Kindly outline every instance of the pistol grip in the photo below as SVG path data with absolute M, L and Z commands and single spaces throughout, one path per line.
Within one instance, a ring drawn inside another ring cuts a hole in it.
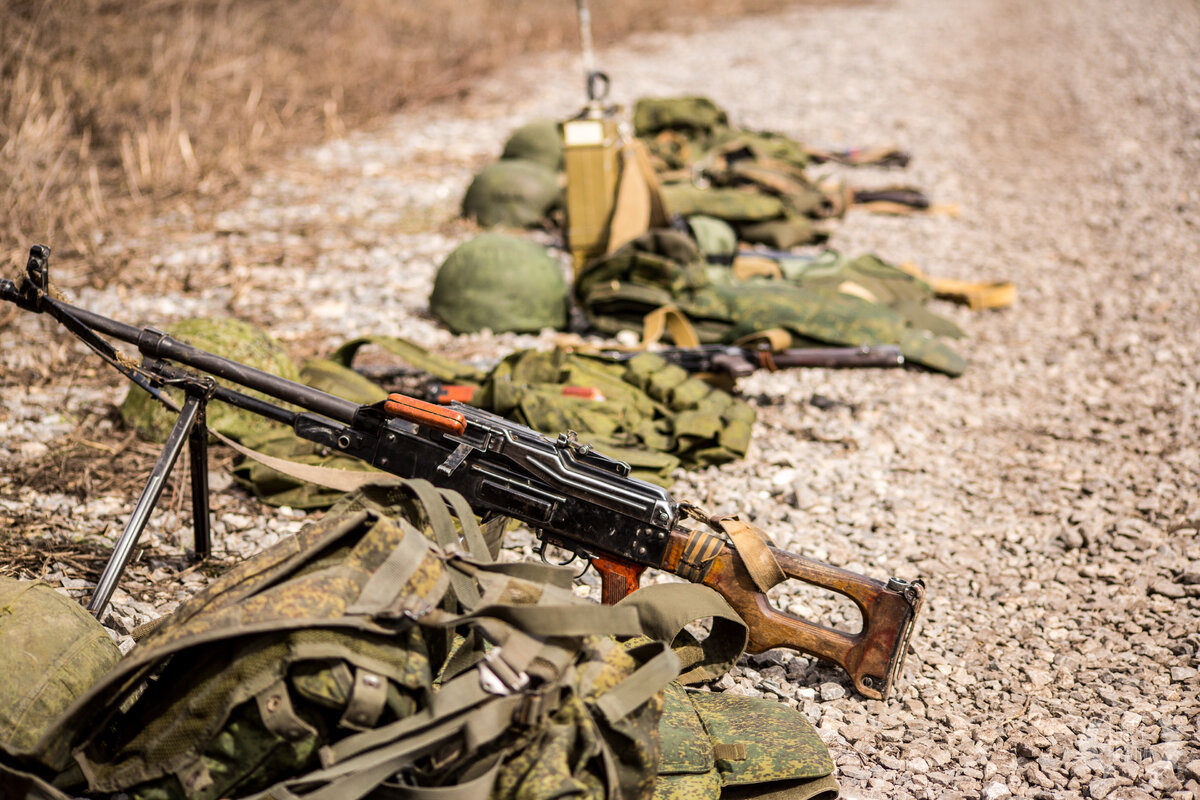
M 601 576 L 601 599 L 604 604 L 609 605 L 615 604 L 634 591 L 639 587 L 640 576 L 644 570 L 644 566 L 600 556 L 592 557 L 591 562 Z

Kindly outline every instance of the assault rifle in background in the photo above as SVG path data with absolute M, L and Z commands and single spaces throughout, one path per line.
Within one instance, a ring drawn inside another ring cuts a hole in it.
M 903 366 L 905 362 L 899 346 L 892 344 L 855 347 L 790 348 L 774 351 L 768 348 L 749 348 L 731 345 L 706 344 L 694 346 L 669 346 L 647 351 L 601 350 L 593 353 L 588 350 L 580 351 L 607 360 L 619 362 L 627 361 L 644 352 L 651 352 L 693 374 L 702 373 L 738 379 L 760 369 L 771 371 L 789 368 L 893 368 Z M 363 366 L 354 368 L 362 375 L 393 390 L 431 402 L 445 404 L 455 401 L 469 403 L 474 395 L 475 386 L 443 383 L 416 367 L 404 366 Z M 564 394 L 585 397 L 592 396 L 596 392 L 586 387 L 567 386 L 562 389 Z
M 210 552 L 205 408 L 212 398 L 289 426 L 299 436 L 403 478 L 422 478 L 463 495 L 476 513 L 485 517 L 506 516 L 525 522 L 543 539 L 591 560 L 601 574 L 603 601 L 613 603 L 635 589 L 646 566 L 713 587 L 749 625 L 749 653 L 785 646 L 835 663 L 845 669 L 862 695 L 885 699 L 898 676 L 924 593 L 924 583 L 893 578 L 884 582 L 768 546 L 762 533 L 736 518 L 705 518 L 662 488 L 630 477 L 629 466 L 593 450 L 568 432 L 553 439 L 488 412 L 455 402 L 443 407 L 395 393 L 377 404 L 361 405 L 193 347 L 152 328 L 138 328 L 65 303 L 50 295 L 47 247 L 34 246 L 21 284 L 0 280 L 0 298 L 26 310 L 50 315 L 119 371 L 180 414 L 87 607 L 101 617 L 186 441 L 189 445 L 195 551 L 201 557 Z M 823 626 L 773 608 L 765 591 L 784 579 L 797 579 L 847 596 L 862 613 L 862 628 L 857 634 Z M 354 488 L 379 476 L 347 470 L 323 470 L 344 477 L 348 483 L 333 488 Z M 140 364 L 114 348 L 101 334 L 136 346 L 142 357 Z M 277 405 L 218 384 L 216 378 L 282 401 Z M 163 390 L 169 387 L 184 392 L 180 407 Z M 688 529 L 682 523 L 690 517 L 708 525 Z
M 905 363 L 898 345 L 882 345 L 855 347 L 791 348 L 777 351 L 718 344 L 708 344 L 689 347 L 666 347 L 651 351 L 660 356 L 669 363 L 677 365 L 691 373 L 714 373 L 736 378 L 743 377 L 759 369 L 775 370 L 787 368 L 862 368 L 899 367 Z M 627 360 L 635 356 L 636 352 L 614 351 L 601 351 L 600 356 L 615 360 Z

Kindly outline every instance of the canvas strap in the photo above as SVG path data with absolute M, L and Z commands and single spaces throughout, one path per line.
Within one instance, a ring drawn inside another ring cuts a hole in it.
M 766 533 L 756 526 L 743 519 L 737 514 L 714 518 L 712 522 L 729 536 L 755 584 L 761 592 L 765 592 L 787 579 L 770 549 L 771 542 Z

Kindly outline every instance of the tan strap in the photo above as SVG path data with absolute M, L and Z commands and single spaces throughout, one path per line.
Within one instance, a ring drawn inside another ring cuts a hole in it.
M 310 737 L 316 737 L 317 731 L 297 714 L 292 704 L 286 683 L 281 679 L 255 697 L 258 711 L 264 727 L 269 731 L 289 742 L 294 742 Z
M 786 576 L 770 550 L 771 541 L 764 531 L 743 519 L 737 514 L 713 518 L 712 522 L 728 535 L 759 590 L 764 593 L 785 580 Z
M 735 743 L 713 743 L 713 756 L 716 760 L 731 761 L 744 761 L 747 757 L 746 747 L 745 743 L 739 742 Z
M 632 153 L 632 143 L 626 143 L 621 152 L 622 165 L 612 213 L 610 217 L 606 252 L 610 254 L 623 245 L 643 234 L 650 229 L 651 208 L 648 187 L 644 176 L 638 168 Z
M 973 310 L 1007 307 L 1015 301 L 1016 295 L 1015 284 L 1005 281 L 974 282 L 956 279 L 932 277 L 926 274 L 913 262 L 904 262 L 898 265 L 899 269 L 929 284 L 939 298 L 953 301 L 967 306 Z
M 636 164 L 647 186 L 651 211 L 650 216 L 650 228 L 655 229 L 669 226 L 670 219 L 662 193 L 660 179 L 654 166 L 646 143 L 639 139 L 632 138 L 632 150 Z
M 769 328 L 743 336 L 733 342 L 733 346 L 749 349 L 758 349 L 764 345 L 771 352 L 779 352 L 792 346 L 793 338 L 790 332 L 782 328 Z
M 690 322 L 680 309 L 672 305 L 658 307 L 643 318 L 643 333 L 641 345 L 644 348 L 661 340 L 664 332 L 670 332 L 673 342 L 680 347 L 697 347 L 700 343 L 699 336 Z
M 839 293 L 854 296 L 872 303 L 879 302 L 875 295 L 862 285 L 852 281 L 845 281 L 836 288 Z
M 925 208 L 917 207 L 893 201 L 883 200 L 874 200 L 853 203 L 853 208 L 881 214 L 900 215 L 909 215 L 916 214 L 945 216 L 956 218 L 961 215 L 960 207 L 955 203 L 932 204 Z
M 769 257 L 756 255 L 739 255 L 734 258 L 731 267 L 733 277 L 738 280 L 746 280 L 757 277 L 764 277 L 774 279 L 782 279 L 782 271 L 778 261 Z
M 621 149 L 621 172 L 609 226 L 606 252 L 611 254 L 623 245 L 654 228 L 665 227 L 668 220 L 659 184 L 644 143 L 635 138 L 629 138 Z
M 355 730 L 365 730 L 373 728 L 378 722 L 386 705 L 388 689 L 388 680 L 380 674 L 359 667 L 355 669 L 354 683 L 342 717 L 339 723 L 343 726 Z
M 316 484 L 339 491 L 353 491 L 367 485 L 392 482 L 401 483 L 401 478 L 373 469 L 366 471 L 350 470 L 301 464 L 296 462 L 268 455 L 244 446 L 217 431 L 210 428 L 209 432 L 222 442 L 241 454 L 279 472 L 299 480 Z
M 938 297 L 951 300 L 966 305 L 972 310 L 980 310 L 1010 306 L 1015 301 L 1016 291 L 1014 284 L 1010 282 L 972 282 L 954 279 L 934 278 L 929 281 Z

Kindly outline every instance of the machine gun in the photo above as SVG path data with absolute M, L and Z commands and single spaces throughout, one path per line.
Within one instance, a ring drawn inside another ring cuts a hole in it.
M 0 298 L 31 312 L 49 314 L 114 367 L 180 414 L 87 607 L 101 616 L 185 442 L 189 442 L 195 550 L 202 557 L 210 551 L 205 408 L 213 398 L 291 427 L 299 436 L 404 478 L 420 477 L 463 495 L 477 515 L 518 518 L 546 540 L 590 559 L 601 573 L 603 600 L 614 602 L 635 589 L 641 572 L 648 566 L 705 584 L 720 592 L 749 627 L 748 651 L 755 653 L 778 647 L 791 648 L 841 665 L 864 696 L 884 700 L 900 674 L 909 639 L 924 598 L 924 583 L 893 578 L 885 583 L 771 547 L 739 545 L 750 526 L 730 518 L 708 519 L 709 526 L 689 529 L 680 524 L 698 512 L 657 486 L 630 477 L 628 465 L 605 456 L 566 432 L 554 439 L 490 413 L 456 402 L 442 407 L 395 393 L 379 404 L 361 405 L 187 345 L 153 328 L 138 328 L 65 303 L 50 295 L 47 247 L 33 246 L 22 283 L 0 280 Z M 852 633 L 820 625 L 773 608 L 766 594 L 770 586 L 790 577 L 848 596 L 862 613 L 862 630 Z M 216 377 L 305 410 L 298 412 L 217 384 Z M 114 348 L 101 334 L 136 346 L 143 357 L 140 365 Z M 181 408 L 162 389 L 182 389 L 185 398 Z

